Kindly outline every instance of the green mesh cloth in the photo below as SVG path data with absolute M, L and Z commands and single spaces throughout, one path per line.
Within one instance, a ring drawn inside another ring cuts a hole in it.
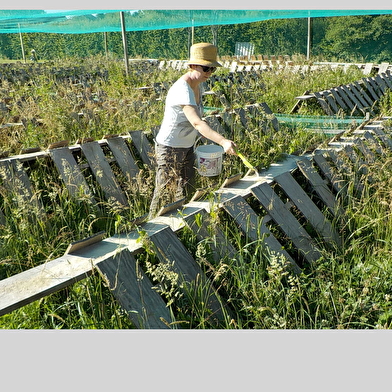
M 200 26 L 248 23 L 272 19 L 344 16 L 349 15 L 372 15 L 391 14 L 392 10 L 297 10 L 292 10 L 53 10 L 49 11 L 39 10 L 0 10 L 0 33 L 30 33 L 34 32 L 51 33 L 64 33 L 71 34 L 105 32 L 118 32 L 122 30 L 120 12 L 123 12 L 126 31 L 156 30 Z

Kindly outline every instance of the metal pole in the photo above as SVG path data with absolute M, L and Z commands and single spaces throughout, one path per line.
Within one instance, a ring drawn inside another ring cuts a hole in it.
M 20 29 L 20 25 L 18 22 L 19 33 L 21 46 L 23 61 L 26 62 L 24 50 L 24 48 L 22 34 Z
M 307 60 L 311 59 L 310 58 L 311 52 L 312 32 L 312 20 L 309 16 L 308 18 L 308 30 L 307 47 Z
M 125 65 L 126 71 L 126 75 L 129 76 L 129 65 L 127 47 L 126 30 L 125 26 L 124 13 L 122 10 L 120 13 L 121 24 L 122 30 L 122 35 L 124 54 Z
M 194 21 L 192 18 L 192 32 L 191 41 L 191 45 L 193 45 L 194 41 Z
M 105 49 L 106 61 L 108 58 L 108 45 L 107 36 L 107 32 L 104 32 L 104 45 Z

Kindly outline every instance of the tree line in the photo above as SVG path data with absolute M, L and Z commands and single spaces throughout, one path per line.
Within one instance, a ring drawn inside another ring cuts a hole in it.
M 275 55 L 306 55 L 308 46 L 308 18 L 294 18 L 292 19 L 274 19 L 258 22 L 223 25 L 217 25 L 157 30 L 131 31 L 126 32 L 128 54 L 129 58 L 187 59 L 191 42 L 213 42 L 219 46 L 219 56 L 234 56 L 237 42 L 251 42 L 254 46 L 254 54 Z M 311 59 L 327 61 L 360 62 L 372 62 L 379 63 L 392 61 L 392 15 L 362 15 L 356 16 L 322 17 L 312 18 L 311 51 Z M 123 58 L 124 52 L 121 32 L 73 34 L 35 33 L 10 34 L 6 33 L 0 34 L 0 58 L 4 60 L 20 60 L 25 57 L 28 62 L 31 49 L 35 50 L 39 60 L 49 60 L 66 58 L 105 55 L 115 58 Z M 119 16 L 111 14 L 111 18 Z

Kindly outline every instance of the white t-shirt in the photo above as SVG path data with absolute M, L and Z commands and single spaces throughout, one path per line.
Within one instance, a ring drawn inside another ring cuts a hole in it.
M 193 127 L 186 117 L 181 106 L 182 105 L 189 105 L 196 106 L 201 116 L 203 112 L 202 102 L 198 105 L 197 105 L 194 93 L 191 87 L 184 79 L 179 78 L 172 86 L 169 90 L 166 98 L 164 116 L 160 129 L 156 137 L 157 143 L 171 147 L 184 148 L 188 148 L 193 146 L 199 134 L 197 130 Z M 202 93 L 200 92 L 200 97 Z

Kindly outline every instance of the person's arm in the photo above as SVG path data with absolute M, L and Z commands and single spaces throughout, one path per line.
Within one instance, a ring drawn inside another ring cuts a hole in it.
M 203 136 L 208 139 L 222 146 L 225 152 L 229 154 L 235 155 L 236 151 L 235 149 L 236 145 L 232 140 L 227 139 L 219 133 L 214 130 L 209 126 L 207 122 L 202 119 L 199 115 L 195 107 L 190 105 L 185 105 L 182 107 L 185 115 L 194 128 Z

